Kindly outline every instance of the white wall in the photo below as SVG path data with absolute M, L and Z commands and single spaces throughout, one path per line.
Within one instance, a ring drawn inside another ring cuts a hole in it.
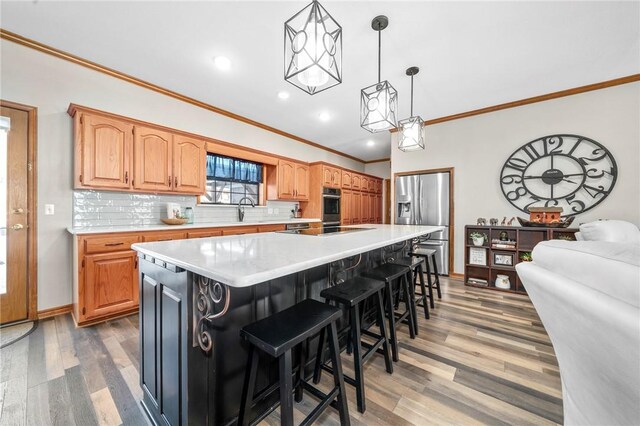
M 464 225 L 475 224 L 477 218 L 525 216 L 505 199 L 500 189 L 499 176 L 502 165 L 509 155 L 519 147 L 539 137 L 556 133 L 578 134 L 596 140 L 610 150 L 618 165 L 618 181 L 609 197 L 596 207 L 577 217 L 574 223 L 578 224 L 598 219 L 623 219 L 640 225 L 640 82 L 623 85 L 443 123 L 425 127 L 426 151 L 406 153 L 392 148 L 392 173 L 448 167 L 455 167 L 455 253 L 454 272 L 464 273 Z
M 376 176 L 385 179 L 390 179 L 391 173 L 391 161 L 384 161 L 380 162 L 365 164 L 364 168 L 364 172 L 370 175 Z
M 7 41 L 0 41 L 1 51 L 0 95 L 2 99 L 38 107 L 38 310 L 71 304 L 71 249 L 71 237 L 65 230 L 72 222 L 73 149 L 72 140 L 72 119 L 65 113 L 70 103 L 74 103 L 258 149 L 305 161 L 324 161 L 363 172 L 363 164 L 200 108 L 103 74 Z M 44 204 L 55 204 L 55 216 L 44 216 Z

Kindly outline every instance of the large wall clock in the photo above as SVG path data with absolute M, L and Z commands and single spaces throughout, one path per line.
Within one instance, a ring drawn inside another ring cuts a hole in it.
M 617 165 L 611 153 L 601 144 L 587 137 L 567 134 L 557 134 L 543 137 L 532 141 L 522 146 L 509 157 L 502 168 L 500 179 L 503 194 L 513 206 L 526 213 L 529 207 L 563 207 L 563 216 L 572 216 L 585 212 L 602 202 L 611 193 L 617 178 Z

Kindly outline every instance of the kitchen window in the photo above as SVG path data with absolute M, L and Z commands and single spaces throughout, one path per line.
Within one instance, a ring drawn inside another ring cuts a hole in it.
M 207 172 L 206 193 L 200 197 L 200 204 L 213 204 L 230 205 L 237 204 L 244 197 L 248 197 L 258 206 L 260 198 L 259 193 L 262 180 L 263 165 L 261 164 L 239 159 L 212 154 L 207 154 Z

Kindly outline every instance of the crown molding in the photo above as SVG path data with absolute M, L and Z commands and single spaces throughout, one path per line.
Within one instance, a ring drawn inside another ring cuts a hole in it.
M 265 130 L 340 156 L 362 163 L 365 163 L 362 159 L 328 147 L 281 130 L 251 119 L 173 91 L 102 65 L 22 36 L 18 34 L 0 28 L 0 38 L 56 57 L 119 79 L 193 105 Z
M 390 161 L 392 159 L 388 158 L 380 158 L 382 159 L 377 159 L 373 160 L 363 161 L 364 164 L 370 164 L 374 163 Z

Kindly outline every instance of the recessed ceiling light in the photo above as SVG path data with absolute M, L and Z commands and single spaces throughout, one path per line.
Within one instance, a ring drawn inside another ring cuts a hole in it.
M 321 121 L 325 122 L 329 121 L 331 117 L 330 117 L 329 113 L 325 112 L 323 112 L 319 114 L 318 117 Z
M 231 67 L 231 63 L 230 59 L 224 56 L 218 56 L 214 58 L 214 63 L 217 68 L 222 71 L 228 71 Z
M 277 95 L 279 98 L 284 100 L 289 98 L 290 96 L 290 94 L 288 92 L 284 91 L 279 91 Z
M 368 140 L 366 144 L 369 147 L 373 147 L 375 144 L 376 143 L 372 140 Z

